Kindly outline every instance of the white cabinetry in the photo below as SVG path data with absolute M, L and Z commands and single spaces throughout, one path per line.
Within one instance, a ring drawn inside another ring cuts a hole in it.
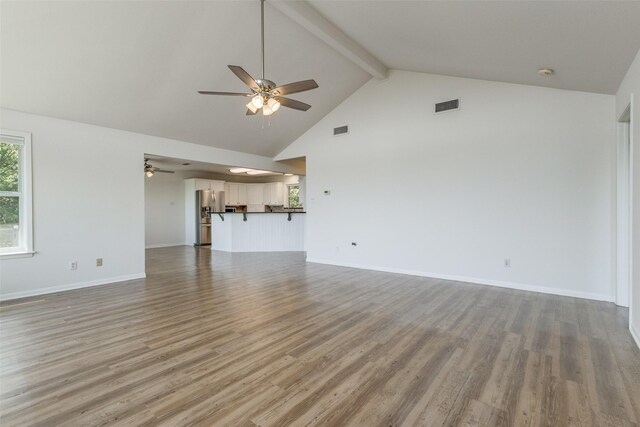
M 275 199 L 274 199 L 277 205 L 284 205 L 285 203 L 285 184 L 282 182 L 278 182 L 276 183 L 275 184 Z
M 248 196 L 247 195 L 247 184 L 238 184 L 238 204 L 242 205 L 246 205 L 247 203 Z
M 247 184 L 247 204 L 264 204 L 263 184 Z
M 263 184 L 246 184 L 247 192 L 247 212 L 264 212 L 264 195 Z
M 213 180 L 211 181 L 210 182 L 210 190 L 212 190 L 216 192 L 223 192 L 225 189 L 225 182 L 223 181 Z
M 264 205 L 284 205 L 284 184 L 281 182 L 275 182 L 273 183 L 264 184 Z
M 193 181 L 195 185 L 195 191 L 200 190 L 212 190 L 217 192 L 221 191 L 225 191 L 224 181 L 213 180 L 199 179 L 189 179 L 185 181 Z
M 225 197 L 226 205 L 234 206 L 247 204 L 247 184 L 235 183 L 231 183 L 227 182 L 229 183 L 225 183 Z
M 225 204 L 231 206 L 247 206 L 248 212 L 264 212 L 264 205 L 285 205 L 285 186 L 283 182 L 263 183 L 252 183 L 248 184 L 227 182 L 224 184 L 225 198 Z
M 200 180 L 198 179 L 193 181 L 195 181 L 195 189 L 196 191 L 201 190 L 210 190 L 210 182 L 207 180 Z
M 225 204 L 230 206 L 237 205 L 238 195 L 238 184 L 234 183 L 230 183 L 228 182 L 226 183 L 225 184 Z

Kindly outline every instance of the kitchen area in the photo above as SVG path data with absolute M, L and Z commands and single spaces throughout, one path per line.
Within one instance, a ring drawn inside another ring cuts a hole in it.
M 278 251 L 304 251 L 305 215 L 303 201 L 304 192 L 301 188 L 302 176 L 287 176 L 281 181 L 261 183 L 223 181 L 193 178 L 185 180 L 185 231 L 186 241 L 196 246 L 209 246 L 214 250 L 233 252 Z
M 229 252 L 280 251 L 305 251 L 305 199 L 306 181 L 304 175 L 210 163 L 146 154 L 144 163 L 145 207 L 145 245 L 147 249 L 184 245 Z M 296 169 L 304 172 L 304 163 Z

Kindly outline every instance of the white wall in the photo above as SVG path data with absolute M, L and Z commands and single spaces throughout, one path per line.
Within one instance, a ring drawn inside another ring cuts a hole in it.
M 632 172 L 633 176 L 632 211 L 632 279 L 630 321 L 630 329 L 636 341 L 640 347 L 640 50 L 628 71 L 618 91 L 616 98 L 616 118 L 621 115 L 629 104 L 632 94 L 634 98 L 634 107 L 632 113 Z
M 307 248 L 309 261 L 337 264 L 447 278 L 605 300 L 613 300 L 612 232 L 614 199 L 615 109 L 613 96 L 406 72 L 393 71 L 386 82 L 370 81 L 275 158 L 282 159 L 307 156 Z M 433 115 L 433 103 L 460 97 L 461 111 Z M 349 135 L 331 137 L 334 126 L 350 125 Z M 511 258 L 511 268 L 503 267 L 504 258 Z M 331 195 L 323 196 L 323 190 L 331 190 Z
M 157 173 L 153 177 L 144 179 L 145 221 L 145 244 L 146 248 L 179 245 L 185 244 L 185 235 L 184 226 L 185 214 L 184 205 L 185 201 L 184 190 L 184 173 L 167 174 Z
M 5 299 L 144 276 L 145 219 L 144 206 L 144 175 L 142 171 L 144 153 L 223 164 L 240 164 L 255 168 L 297 173 L 296 169 L 276 163 L 268 158 L 198 145 L 2 109 L 0 119 L 0 128 L 32 133 L 33 167 L 34 247 L 38 254 L 28 258 L 0 260 L 0 298 Z M 94 265 L 97 257 L 104 257 L 104 266 L 99 268 Z M 78 270 L 69 270 L 69 261 L 78 261 Z

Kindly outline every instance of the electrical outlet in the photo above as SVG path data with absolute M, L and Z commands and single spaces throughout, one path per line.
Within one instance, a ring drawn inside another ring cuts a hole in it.
M 69 269 L 72 270 L 77 270 L 77 261 L 73 261 L 69 263 Z
M 505 258 L 504 261 L 504 267 L 506 268 L 510 268 L 511 266 L 511 262 L 510 258 Z
M 103 266 L 103 258 L 97 258 L 96 261 L 96 266 L 100 267 Z
M 330 195 L 331 193 L 331 191 L 329 190 L 324 190 L 323 193 L 325 195 Z
M 356 245 L 357 247 L 357 242 L 351 242 L 351 245 L 355 247 Z

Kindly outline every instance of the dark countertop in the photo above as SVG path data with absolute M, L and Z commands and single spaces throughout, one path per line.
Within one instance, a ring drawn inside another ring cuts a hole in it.
M 283 212 L 246 212 L 246 214 L 289 214 L 289 213 L 293 214 L 306 213 L 306 211 L 287 211 Z M 223 214 L 242 214 L 245 212 L 213 212 L 212 215 Z

